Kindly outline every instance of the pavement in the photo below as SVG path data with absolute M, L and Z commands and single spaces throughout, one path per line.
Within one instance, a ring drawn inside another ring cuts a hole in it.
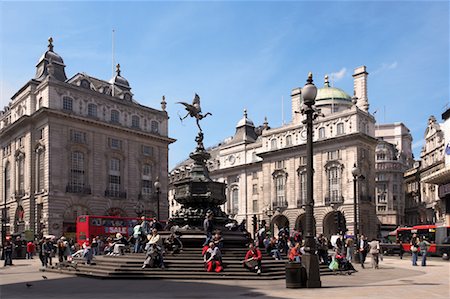
M 186 280 L 102 280 L 40 271 L 40 264 L 38 259 L 28 260 L 14 260 L 14 266 L 0 267 L 0 299 L 27 298 L 56 298 L 60 299 L 83 298 L 101 299 L 128 298 L 136 299 L 145 298 L 249 298 L 253 297 L 262 298 L 322 298 L 330 297 L 334 299 L 341 298 L 405 298 L 409 299 L 450 298 L 450 262 L 435 258 L 429 260 L 426 267 L 413 267 L 409 258 L 401 260 L 397 257 L 385 257 L 380 264 L 380 269 L 370 269 L 368 261 L 364 270 L 358 264 L 354 267 L 359 271 L 350 276 L 341 274 L 321 276 L 322 288 L 318 289 L 286 289 L 284 280 L 265 281 L 223 280 L 200 281 Z

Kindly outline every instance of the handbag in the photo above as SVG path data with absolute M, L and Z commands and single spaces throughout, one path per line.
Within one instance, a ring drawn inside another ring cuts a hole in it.
M 411 252 L 417 252 L 418 250 L 419 249 L 415 246 L 413 244 L 410 248 Z
M 339 265 L 337 261 L 335 260 L 334 260 L 330 263 L 329 268 L 330 270 L 335 271 L 339 268 Z

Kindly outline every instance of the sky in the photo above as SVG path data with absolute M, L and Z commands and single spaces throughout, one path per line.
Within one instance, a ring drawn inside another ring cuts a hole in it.
M 130 83 L 134 97 L 141 104 L 160 109 L 161 96 L 165 95 L 169 117 L 169 136 L 178 140 L 169 147 L 169 170 L 186 158 L 195 147 L 196 125 L 192 118 L 181 122 L 178 115 L 185 115 L 179 101 L 191 102 L 195 93 L 200 94 L 203 113 L 211 111 L 212 115 L 202 120 L 205 147 L 211 146 L 234 134 L 237 122 L 242 118 L 245 108 L 256 126 L 261 125 L 266 116 L 271 127 L 278 127 L 291 120 L 291 89 L 304 86 L 309 70 L 313 73 L 316 85 L 323 86 L 323 77 L 328 73 L 334 85 L 353 95 L 353 69 L 365 64 L 369 73 L 368 84 L 369 111 L 374 114 L 378 123 L 403 122 L 412 132 L 414 157 L 419 159 L 428 117 L 433 114 L 441 122 L 441 114 L 450 106 L 449 77 L 449 1 L 443 1 L 227 1 L 145 1 L 127 2 L 105 1 L 35 1 L 27 2 L 2 0 L 0 4 L 0 107 L 6 106 L 12 95 L 34 76 L 37 60 L 47 50 L 47 38 L 53 36 L 55 50 L 64 60 L 68 78 L 81 71 L 101 79 L 109 80 L 112 76 L 112 33 L 114 29 L 114 61 L 120 63 L 122 74 Z

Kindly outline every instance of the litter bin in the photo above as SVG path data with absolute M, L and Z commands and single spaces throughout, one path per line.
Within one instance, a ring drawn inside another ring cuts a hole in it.
M 306 286 L 306 270 L 302 265 L 301 263 L 286 263 L 285 267 L 286 287 L 287 288 L 301 288 Z

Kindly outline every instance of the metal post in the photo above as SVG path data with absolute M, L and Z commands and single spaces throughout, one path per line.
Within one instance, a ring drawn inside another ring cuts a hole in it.
M 358 217 L 357 210 L 358 212 L 357 206 L 358 202 L 357 185 L 357 178 L 355 175 L 353 179 L 354 195 L 354 232 L 355 238 L 357 237 L 359 233 L 358 221 Z
M 157 194 L 157 218 L 159 222 L 160 220 L 160 188 L 157 188 L 157 192 L 156 190 Z
M 305 92 L 303 102 L 306 106 L 303 111 L 306 116 L 307 137 L 306 152 L 307 163 L 306 168 L 307 196 L 307 200 L 305 208 L 306 217 L 305 236 L 305 253 L 302 257 L 302 263 L 306 269 L 307 277 L 306 288 L 316 288 L 321 287 L 321 284 L 319 268 L 319 261 L 315 252 L 316 248 L 314 236 L 314 218 L 313 179 L 313 116 L 315 112 L 313 107 L 317 90 L 312 82 L 313 82 L 311 73 L 309 73 L 307 83 L 304 88 Z

